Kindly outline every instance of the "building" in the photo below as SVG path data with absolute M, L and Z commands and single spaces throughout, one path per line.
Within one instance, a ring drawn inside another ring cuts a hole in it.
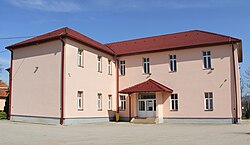
M 238 65 L 242 60 L 242 44 L 240 39 L 213 33 L 197 30 L 131 40 L 106 44 L 102 44 L 71 29 L 66 27 L 5 47 L 11 51 L 11 72 L 10 89 L 11 95 L 10 104 L 11 120 L 22 121 L 69 124 L 88 122 L 100 122 L 114 120 L 116 112 L 120 114 L 120 120 L 129 121 L 133 118 L 155 118 L 157 122 L 210 122 L 237 123 L 240 121 L 241 113 L 239 73 Z
M 0 81 L 0 111 L 3 111 L 4 109 L 5 104 L 7 96 L 8 96 L 8 87 L 4 82 Z

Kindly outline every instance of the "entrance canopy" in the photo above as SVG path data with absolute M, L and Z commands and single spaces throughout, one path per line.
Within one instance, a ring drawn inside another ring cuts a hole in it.
M 143 92 L 161 92 L 163 91 L 171 93 L 173 92 L 173 90 L 155 81 L 151 79 L 150 79 L 146 81 L 135 85 L 127 88 L 120 91 L 118 92 L 120 93 L 129 94 Z

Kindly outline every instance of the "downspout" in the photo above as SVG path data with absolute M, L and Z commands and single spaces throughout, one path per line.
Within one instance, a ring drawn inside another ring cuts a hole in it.
M 237 90 L 236 77 L 235 62 L 234 49 L 234 45 L 232 41 L 232 48 L 233 62 L 234 76 L 234 82 L 235 96 L 235 109 L 236 113 L 235 111 L 235 118 L 237 119 L 234 120 L 234 124 L 238 124 L 238 99 Z
M 12 102 L 12 76 L 13 72 L 12 74 L 13 70 L 13 52 L 10 48 L 9 50 L 11 51 L 11 65 L 9 75 L 9 105 L 8 120 L 12 119 L 11 118 L 12 104 L 11 100 Z
M 65 50 L 64 51 L 65 47 L 65 41 L 64 41 L 62 36 L 60 36 L 60 39 L 62 43 L 62 47 L 61 60 L 61 113 L 60 120 L 60 124 L 63 125 L 64 121 L 64 61 L 65 63 L 64 58 L 65 60 L 64 56 Z
M 116 102 L 117 107 L 116 112 L 119 113 L 119 59 L 118 61 L 117 56 L 115 56 L 116 64 L 117 68 L 116 66 L 116 93 L 117 97 Z

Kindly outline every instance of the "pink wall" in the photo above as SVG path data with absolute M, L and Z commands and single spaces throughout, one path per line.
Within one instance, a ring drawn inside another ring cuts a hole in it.
M 164 94 L 163 103 L 163 113 L 164 117 L 175 118 L 181 117 L 198 118 L 205 118 L 209 117 L 214 118 L 228 118 L 233 116 L 234 112 L 234 100 L 235 94 L 233 90 L 234 83 L 232 71 L 233 71 L 232 64 L 232 50 L 231 45 L 222 45 L 218 46 L 191 49 L 160 52 L 156 53 L 151 53 L 128 56 L 120 57 L 119 60 L 126 60 L 126 76 L 119 76 L 120 82 L 120 90 L 142 82 L 150 78 L 159 82 L 174 90 L 174 93 L 178 93 L 179 101 L 179 111 L 170 111 L 170 101 L 169 94 Z M 212 55 L 212 66 L 215 70 L 203 70 L 202 61 L 202 51 L 211 51 Z M 204 111 L 204 92 L 213 92 L 214 98 L 214 111 Z M 177 54 L 177 72 L 173 73 L 169 72 L 169 54 Z M 142 57 L 150 57 L 150 62 L 151 76 L 143 74 L 142 61 Z M 121 116 L 127 116 L 128 112 L 121 112 Z
M 67 39 L 66 41 L 65 62 L 65 118 L 91 117 L 109 117 L 108 110 L 108 95 L 112 95 L 112 110 L 116 110 L 116 76 L 115 61 L 113 57 L 107 54 L 85 45 L 83 45 Z M 77 91 L 83 91 L 83 111 L 78 111 L 77 106 Z M 83 49 L 83 67 L 77 67 L 77 54 L 78 48 Z M 97 94 L 102 92 L 102 111 L 97 111 Z M 102 56 L 102 73 L 97 71 L 97 55 Z M 108 75 L 108 60 L 112 60 L 112 75 Z M 111 115 L 114 117 L 114 114 Z
M 61 53 L 62 43 L 58 40 L 59 41 L 54 41 L 32 46 L 15 49 L 13 51 L 13 71 L 12 76 L 13 80 L 12 93 L 12 115 L 38 116 L 53 117 L 60 117 L 60 84 L 61 70 L 60 72 L 61 64 Z M 36 72 L 36 67 L 38 68 Z

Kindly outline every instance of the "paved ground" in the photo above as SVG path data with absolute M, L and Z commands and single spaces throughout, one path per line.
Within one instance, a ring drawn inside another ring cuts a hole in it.
M 46 125 L 12 122 L 0 120 L 0 145 L 76 145 L 93 145 L 98 144 L 115 145 L 138 144 L 149 145 L 178 145 L 176 144 L 183 145 L 250 145 L 250 122 L 246 122 L 239 125 L 223 124 L 184 124 L 141 124 L 119 123 L 108 123 L 86 124 L 65 126 L 55 125 Z

